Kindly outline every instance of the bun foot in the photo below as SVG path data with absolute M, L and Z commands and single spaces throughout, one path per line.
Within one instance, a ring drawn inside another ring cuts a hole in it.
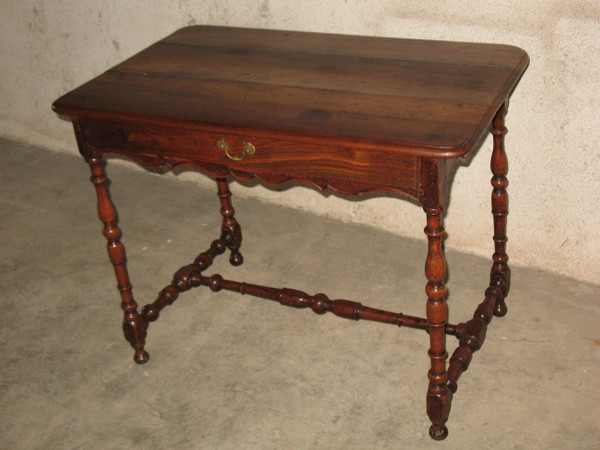
M 500 300 L 501 301 L 496 302 L 494 309 L 494 315 L 498 317 L 502 317 L 506 315 L 507 313 L 507 307 L 505 302 L 504 299 Z
M 240 266 L 243 262 L 243 258 L 242 254 L 238 252 L 236 253 L 234 253 L 232 252 L 229 259 L 230 260 L 230 264 L 234 266 Z
M 137 352 L 136 352 L 134 356 L 134 361 L 138 364 L 145 364 L 149 359 L 149 355 L 146 351 L 142 350 Z
M 435 440 L 444 440 L 448 435 L 448 430 L 446 426 L 442 426 L 432 425 L 431 426 L 429 430 L 430 437 Z

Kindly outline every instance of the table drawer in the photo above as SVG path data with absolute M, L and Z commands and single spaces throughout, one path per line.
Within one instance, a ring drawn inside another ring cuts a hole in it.
M 349 193 L 379 190 L 400 192 L 414 198 L 417 188 L 417 158 L 392 151 L 367 149 L 362 146 L 355 147 L 334 145 L 324 142 L 295 140 L 273 133 L 273 137 L 258 137 L 230 132 L 226 133 L 179 127 L 168 127 L 146 123 L 95 120 L 80 122 L 85 145 L 92 150 L 99 153 L 115 152 L 129 156 L 148 166 L 166 165 L 173 167 L 180 165 L 191 165 L 201 168 L 215 176 L 231 174 L 243 179 L 256 177 L 269 184 L 278 184 L 291 180 L 303 181 Z

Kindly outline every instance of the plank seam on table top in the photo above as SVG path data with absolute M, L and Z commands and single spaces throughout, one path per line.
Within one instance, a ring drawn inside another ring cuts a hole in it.
M 188 46 L 195 46 L 199 43 L 190 43 L 174 39 L 181 33 L 183 34 L 187 31 L 194 28 L 210 30 L 211 32 L 218 31 L 232 30 L 244 32 L 264 32 L 272 34 L 291 35 L 301 35 L 306 38 L 313 37 L 327 38 L 327 43 L 332 39 L 338 39 L 364 41 L 378 44 L 377 49 L 380 50 L 382 44 L 390 44 L 394 45 L 394 54 L 397 54 L 397 47 L 399 43 L 404 43 L 414 47 L 425 46 L 466 47 L 472 50 L 476 47 L 492 50 L 497 49 L 515 50 L 521 53 L 525 52 L 519 47 L 504 44 L 471 42 L 465 42 L 406 38 L 350 35 L 314 32 L 270 29 L 257 29 L 222 26 L 196 25 L 183 28 L 171 34 L 154 44 L 176 44 Z M 224 47 L 217 45 L 213 45 L 214 47 L 231 48 L 232 41 L 228 41 L 229 47 Z M 492 60 L 491 66 L 497 66 L 497 57 Z M 355 54 L 341 54 L 338 56 L 359 56 Z M 216 42 L 222 42 L 222 39 L 216 36 Z M 373 58 L 370 56 L 366 56 L 362 55 L 358 57 Z M 383 51 L 389 52 L 390 48 Z M 214 35 L 211 39 L 215 39 Z M 455 59 L 452 63 L 456 63 Z
M 177 46 L 202 48 L 200 47 L 228 50 L 248 49 L 254 52 L 258 52 L 268 54 L 289 54 L 291 53 L 301 55 L 327 57 L 327 56 L 348 59 L 353 59 L 376 60 L 413 62 L 418 63 L 436 64 L 448 66 L 484 67 L 509 69 L 512 65 L 488 63 L 480 63 L 474 62 L 470 63 L 462 62 L 445 62 L 426 59 L 422 59 L 402 57 L 377 56 L 336 53 L 329 52 L 325 53 L 308 52 L 303 50 L 285 51 L 268 49 L 268 47 L 261 48 L 238 46 L 240 47 L 204 44 L 196 44 L 180 42 L 173 42 L 159 41 L 154 46 Z M 501 45 L 495 44 L 484 44 L 472 43 L 475 45 L 486 45 L 502 47 Z M 140 53 L 151 48 L 151 46 L 132 56 L 133 58 Z M 431 43 L 437 41 L 427 41 Z
M 265 49 L 243 48 L 252 54 L 253 58 L 246 58 L 247 54 L 237 54 L 229 51 L 235 49 L 231 47 L 200 45 L 192 46 L 199 51 L 192 53 L 180 53 L 173 60 L 167 61 L 164 55 L 173 55 L 164 47 L 184 47 L 180 44 L 166 44 L 161 42 L 152 46 L 109 70 L 136 73 L 175 73 L 193 79 L 207 78 L 212 72 L 222 76 L 229 72 L 237 76 L 249 77 L 253 71 L 260 76 L 273 78 L 278 77 L 290 80 L 301 80 L 301 77 L 319 77 L 313 81 L 331 83 L 330 76 L 342 76 L 347 80 L 366 87 L 406 86 L 417 92 L 424 90 L 437 90 L 441 92 L 471 92 L 471 96 L 475 94 L 484 94 L 492 92 L 494 80 L 502 80 L 512 73 L 514 64 L 500 66 L 492 64 L 452 64 L 435 60 L 419 61 L 412 59 L 371 58 L 381 64 L 365 64 L 367 57 L 326 54 L 313 54 L 301 52 L 295 54 L 309 56 L 301 62 L 286 52 Z M 186 64 L 184 57 L 193 60 L 197 57 L 205 61 L 203 65 Z M 369 72 L 369 78 L 362 78 L 354 73 L 356 69 Z M 422 80 L 421 74 L 430 75 L 435 83 Z M 473 67 L 470 72 L 461 67 Z
M 459 98 L 443 98 L 432 96 L 422 96 L 406 95 L 401 93 L 371 92 L 365 90 L 343 91 L 325 87 L 307 86 L 279 83 L 271 83 L 247 80 L 242 80 L 231 78 L 227 79 L 221 78 L 192 76 L 187 79 L 219 83 L 233 83 L 237 84 L 261 86 L 270 87 L 268 86 L 311 91 L 323 91 L 335 93 L 343 93 L 363 95 L 367 95 L 372 98 L 377 97 L 388 98 L 392 97 L 400 99 L 410 99 L 431 101 L 437 103 L 445 103 L 451 105 L 488 105 L 490 102 L 484 102 L 466 101 Z M 104 75 L 109 73 L 138 75 L 149 78 L 162 79 L 181 79 L 180 75 L 174 75 L 156 72 L 152 73 L 142 71 L 110 69 Z
M 492 101 L 477 101 L 454 99 L 452 97 L 442 98 L 430 95 L 436 89 L 425 90 L 421 87 L 416 87 L 414 95 L 406 95 L 402 93 L 382 92 L 370 92 L 364 89 L 356 89 L 349 94 L 363 95 L 382 98 L 388 102 L 390 98 L 430 102 L 434 104 L 463 105 L 488 106 L 483 114 L 477 116 L 482 118 L 461 144 L 444 145 L 419 143 L 418 139 L 394 140 L 386 139 L 390 147 L 402 147 L 410 154 L 414 154 L 411 150 L 417 148 L 434 150 L 441 157 L 461 156 L 457 153 L 464 153 L 474 147 L 483 134 L 495 111 L 510 94 L 509 88 L 512 83 L 516 86 L 518 81 L 517 77 L 519 71 L 523 70 L 523 61 L 528 59 L 524 51 L 518 63 L 512 65 L 513 69 Z M 180 78 L 184 77 L 191 81 L 198 80 L 219 83 L 231 83 L 261 86 L 267 89 L 271 86 L 303 90 L 309 90 L 314 92 L 327 91 L 340 94 L 345 91 L 321 86 L 305 86 L 289 83 L 258 82 L 233 78 L 227 79 L 204 76 L 197 74 L 184 73 L 176 75 L 170 75 L 166 73 L 119 69 L 119 67 L 125 65 L 133 60 L 138 56 L 152 48 L 156 49 L 162 46 L 189 46 L 229 50 L 236 50 L 241 46 L 248 49 L 254 53 L 268 54 L 273 55 L 290 53 L 289 47 L 283 50 L 273 50 L 268 47 L 263 46 L 259 48 L 245 46 L 239 39 L 226 45 L 188 43 L 167 41 L 179 32 L 175 32 L 170 36 L 158 42 L 121 63 L 100 76 L 114 74 L 127 74 L 159 79 Z M 425 65 L 478 67 L 494 69 L 498 71 L 507 72 L 506 65 L 499 66 L 495 64 L 480 64 L 452 63 L 410 58 L 371 57 L 363 55 L 341 55 L 333 52 L 315 54 L 296 50 L 295 54 L 302 54 L 322 57 L 337 56 L 347 61 L 348 59 L 365 60 L 371 59 L 390 62 L 399 61 L 409 62 L 414 61 Z M 274 127 L 270 128 L 264 124 L 243 127 L 247 129 L 257 128 L 266 131 L 270 130 L 283 134 L 306 136 L 312 134 L 316 136 L 330 137 L 340 140 L 356 141 L 359 137 L 337 133 L 324 135 L 317 131 L 311 133 L 305 130 L 285 130 Z M 194 121 L 183 116 L 179 118 L 165 116 L 161 117 L 175 123 L 186 123 L 226 128 L 237 127 L 231 124 L 227 125 L 205 121 Z M 105 110 L 78 108 L 70 108 L 71 112 L 86 111 L 95 115 L 94 111 L 105 117 L 130 116 L 135 113 L 118 112 Z M 437 41 L 391 39 L 385 38 L 388 42 L 397 41 L 409 41 L 413 44 L 435 45 Z M 487 46 L 491 49 L 508 46 L 495 44 L 464 43 L 473 46 Z M 367 144 L 379 144 L 374 137 L 362 138 Z M 161 116 L 146 114 L 142 114 L 156 119 L 160 120 Z M 457 44 L 441 41 L 442 44 L 452 45 Z M 490 90 L 477 91 L 475 87 L 474 92 L 490 92 Z M 373 42 L 379 38 L 367 37 Z M 360 40 L 362 36 L 349 36 Z M 450 124 L 455 121 L 445 121 L 444 123 Z M 70 110 L 67 105 L 64 111 Z M 338 114 L 344 111 L 333 111 Z M 278 30 L 261 30 L 265 31 L 280 31 Z M 87 114 L 80 114 L 83 118 Z M 446 91 L 441 88 L 437 91 Z M 219 27 L 224 29 L 228 27 Z

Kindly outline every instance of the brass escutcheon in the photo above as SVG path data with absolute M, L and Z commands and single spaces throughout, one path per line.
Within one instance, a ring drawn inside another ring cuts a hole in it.
M 246 154 L 251 155 L 255 154 L 256 150 L 255 146 L 247 141 L 243 143 L 242 155 L 238 157 L 239 156 L 234 156 L 229 153 L 230 148 L 228 142 L 223 138 L 219 138 L 216 143 L 219 149 L 225 152 L 226 156 L 230 159 L 235 161 L 239 161 L 243 160 Z

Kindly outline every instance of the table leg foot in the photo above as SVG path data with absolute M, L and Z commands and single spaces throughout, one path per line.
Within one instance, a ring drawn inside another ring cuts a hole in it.
M 136 352 L 134 356 L 134 361 L 138 364 L 145 364 L 149 359 L 149 355 L 146 351 L 142 350 L 143 351 Z
M 435 393 L 429 390 L 427 394 L 427 412 L 432 424 L 430 427 L 429 432 L 431 437 L 436 440 L 442 440 L 446 438 L 448 434 L 448 430 L 445 424 L 448 419 L 450 411 L 452 396 L 452 392 L 447 388 L 440 392 Z
M 503 297 L 502 299 L 497 302 L 494 308 L 494 315 L 498 317 L 502 317 L 506 315 L 507 313 L 507 307 Z
M 147 332 L 147 324 L 144 317 L 134 312 L 133 317 L 131 318 L 126 318 L 123 323 L 123 331 L 126 339 L 135 350 L 134 361 L 139 364 L 145 364 L 149 359 L 149 355 L 144 349 Z
M 243 263 L 243 257 L 239 250 L 242 240 L 241 226 L 234 217 L 235 210 L 232 205 L 231 200 L 231 193 L 228 188 L 228 183 L 226 178 L 217 178 L 218 194 L 220 200 L 221 206 L 220 212 L 223 218 L 221 229 L 222 233 L 221 237 L 226 243 L 231 252 L 229 260 L 231 265 L 238 266 Z
M 429 433 L 431 438 L 435 440 L 445 440 L 448 435 L 448 430 L 446 426 L 431 425 L 429 429 Z
M 234 253 L 233 250 L 232 252 L 229 259 L 231 265 L 236 266 L 240 266 L 243 262 L 244 261 L 243 256 L 239 251 Z

